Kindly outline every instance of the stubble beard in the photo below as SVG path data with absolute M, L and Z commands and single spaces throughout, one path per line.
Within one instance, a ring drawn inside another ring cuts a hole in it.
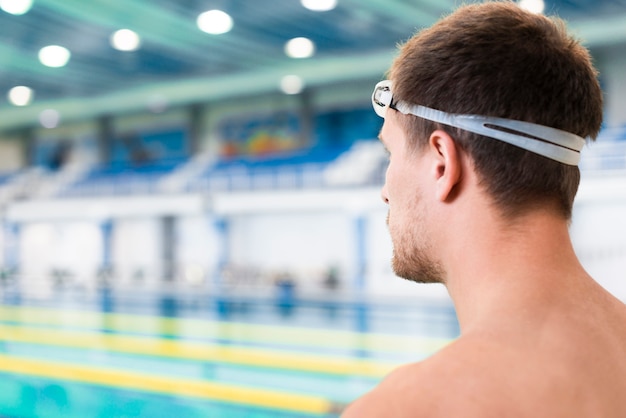
M 387 220 L 387 224 L 389 228 L 393 246 L 392 269 L 397 276 L 418 283 L 444 283 L 444 274 L 441 265 L 432 258 L 432 247 L 429 245 L 427 235 L 420 215 L 416 215 L 411 224 L 401 228 L 390 224 L 388 213 Z M 417 210 L 412 213 L 420 213 Z

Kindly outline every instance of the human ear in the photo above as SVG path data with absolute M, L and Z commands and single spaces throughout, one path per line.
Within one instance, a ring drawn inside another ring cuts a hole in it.
M 433 157 L 433 163 L 432 168 L 436 185 L 435 190 L 437 199 L 442 202 L 449 201 L 454 198 L 457 186 L 460 182 L 462 174 L 462 167 L 461 156 L 457 145 L 450 135 L 442 130 L 436 130 L 431 133 L 429 140 L 429 147 Z

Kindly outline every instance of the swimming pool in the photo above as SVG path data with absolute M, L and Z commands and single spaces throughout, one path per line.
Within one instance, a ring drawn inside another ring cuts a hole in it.
M 270 310 L 264 312 L 262 306 L 252 307 L 255 312 L 248 320 L 242 315 L 225 319 L 212 315 L 187 315 L 181 311 L 177 317 L 133 312 L 105 312 L 87 307 L 16 305 L 0 305 L 0 415 L 10 417 L 208 417 L 337 417 L 342 406 L 374 387 L 383 376 L 400 363 L 419 360 L 448 343 L 454 336 L 454 327 L 435 335 L 405 335 L 401 333 L 353 330 L 345 326 L 346 312 L 336 312 L 334 321 L 328 317 L 323 321 L 307 317 L 305 308 L 284 320 L 270 319 Z M 369 319 L 370 328 L 381 327 L 386 320 L 380 312 Z

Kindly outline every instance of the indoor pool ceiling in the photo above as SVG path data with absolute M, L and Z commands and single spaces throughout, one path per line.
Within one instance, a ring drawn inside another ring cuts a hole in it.
M 50 108 L 59 109 L 63 117 L 76 118 L 144 109 L 151 103 L 179 104 L 216 101 L 222 98 L 279 91 L 280 80 L 286 75 L 297 75 L 310 87 L 361 79 L 376 79 L 382 76 L 395 52 L 395 46 L 416 30 L 432 23 L 443 14 L 450 12 L 461 0 L 339 0 L 336 9 L 322 12 L 309 11 L 297 0 L 35 0 L 32 9 L 23 15 L 12 15 L 0 10 L 0 90 L 3 96 L 0 102 L 0 130 L 16 129 L 36 124 L 41 111 Z M 545 14 L 558 14 L 569 21 L 571 27 L 590 48 L 598 48 L 626 44 L 626 0 L 546 0 Z M 234 24 L 231 32 L 213 36 L 198 29 L 196 19 L 200 13 L 211 9 L 221 9 L 231 14 Z M 46 45 L 62 45 L 72 53 L 67 66 L 59 68 L 45 67 L 38 59 L 39 50 Z M 108 40 L 114 31 L 123 28 L 132 29 L 142 37 L 140 49 L 133 52 L 114 50 Z M 286 57 L 284 43 L 295 37 L 307 37 L 316 44 L 314 57 L 297 59 Z M 34 99 L 28 106 L 16 107 L 8 103 L 6 92 L 18 84 L 34 89 Z

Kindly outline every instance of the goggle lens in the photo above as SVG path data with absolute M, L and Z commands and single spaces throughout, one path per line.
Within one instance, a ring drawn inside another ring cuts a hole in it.
M 372 104 L 375 111 L 377 115 L 383 118 L 385 117 L 386 111 L 390 104 L 392 100 L 391 83 L 387 80 L 378 83 L 376 86 L 372 95 Z

